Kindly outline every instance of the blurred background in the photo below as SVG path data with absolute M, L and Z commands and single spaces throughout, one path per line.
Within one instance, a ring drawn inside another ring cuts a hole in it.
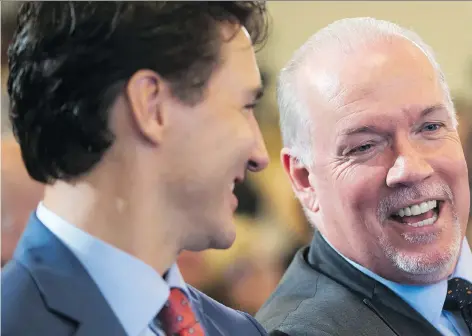
M 279 158 L 281 143 L 278 125 L 278 116 L 275 98 L 275 86 L 277 74 L 296 49 L 316 31 L 335 20 L 348 17 L 367 16 L 389 20 L 416 31 L 436 51 L 437 59 L 442 66 L 454 97 L 460 121 L 460 131 L 469 166 L 472 166 L 472 2 L 462 1 L 403 1 L 399 2 L 377 1 L 318 1 L 314 2 L 276 1 L 268 3 L 272 25 L 270 38 L 266 46 L 257 54 L 266 89 L 265 95 L 257 110 L 257 116 L 260 122 L 272 160 L 270 167 L 260 174 L 250 175 L 246 183 L 237 189 L 240 204 L 236 217 L 238 233 L 234 246 L 228 250 L 196 253 L 184 252 L 178 262 L 187 281 L 216 299 L 230 306 L 254 314 L 274 289 L 297 249 L 311 240 L 312 230 L 306 221 L 280 165 Z M 8 74 L 5 55 L 15 22 L 15 14 L 20 3 L 1 0 L 1 73 L 2 87 L 1 100 L 2 144 L 2 254 L 6 254 L 3 249 L 13 247 L 19 230 L 4 227 L 4 212 L 6 206 L 16 206 L 8 201 L 11 191 L 7 191 L 3 175 L 13 158 L 5 149 L 4 140 L 10 136 L 8 121 L 8 99 L 5 92 L 5 84 Z M 469 241 L 472 241 L 472 223 L 468 228 Z

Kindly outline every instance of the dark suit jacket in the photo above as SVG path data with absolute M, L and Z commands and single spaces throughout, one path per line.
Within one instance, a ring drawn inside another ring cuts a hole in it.
M 342 336 L 362 335 L 369 336 L 373 335 L 392 336 L 440 336 L 440 332 L 409 305 L 388 288 L 358 270 L 347 262 L 327 244 L 320 234 L 316 232 L 311 245 L 302 249 L 298 252 L 276 290 L 257 314 L 256 317 L 271 335 L 286 335 L 296 336 L 307 335 L 320 336 L 337 335 Z
M 66 246 L 33 215 L 19 243 L 13 259 L 2 269 L 1 282 L 2 288 L 1 305 L 1 318 L 2 336 L 53 336 L 70 335 L 85 336 L 126 335 L 123 328 L 94 282 L 78 260 Z M 250 315 L 225 307 L 189 285 L 190 299 L 202 318 L 203 325 L 208 335 L 235 335 L 233 336 L 250 335 L 258 336 L 267 334 Z

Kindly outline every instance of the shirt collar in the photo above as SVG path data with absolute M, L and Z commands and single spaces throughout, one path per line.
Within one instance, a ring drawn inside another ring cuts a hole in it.
M 452 277 L 459 277 L 472 283 L 472 253 L 469 245 L 467 239 L 464 239 L 460 256 L 459 257 L 458 263 Z
M 447 292 L 448 285 L 446 280 L 430 285 L 407 285 L 394 282 L 383 278 L 364 267 L 349 259 L 336 250 L 326 238 L 322 236 L 329 246 L 349 263 L 363 273 L 386 286 L 395 293 L 417 311 L 431 323 L 434 324 L 438 321 L 441 315 Z M 455 269 L 453 273 L 449 278 L 460 277 L 472 283 L 472 268 L 469 266 L 472 265 L 472 253 L 466 238 L 464 238 L 460 255 Z
M 167 274 L 166 281 L 151 267 L 133 256 L 105 242 L 98 239 L 74 226 L 58 216 L 40 203 L 36 212 L 37 216 L 41 222 L 67 246 L 83 265 L 100 290 L 113 311 L 123 326 L 128 335 L 138 335 L 144 331 L 162 308 L 170 295 L 170 288 L 175 287 L 182 289 L 189 296 L 188 289 L 176 264 L 172 265 Z

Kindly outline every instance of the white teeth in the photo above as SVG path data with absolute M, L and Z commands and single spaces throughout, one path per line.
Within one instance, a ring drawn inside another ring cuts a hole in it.
M 437 214 L 435 212 L 433 216 L 433 217 L 424 220 L 416 223 L 406 224 L 413 227 L 420 227 L 429 225 L 433 225 L 436 221 L 438 218 Z
M 416 205 L 413 205 L 411 208 L 411 214 L 414 215 L 419 215 L 421 212 L 422 214 L 420 206 Z
M 425 212 L 429 211 L 429 204 L 428 202 L 425 202 L 421 203 L 420 207 L 420 211 L 421 213 L 425 213 Z
M 432 200 L 430 201 L 422 202 L 422 203 L 403 208 L 399 210 L 396 214 L 397 215 L 401 217 L 408 216 L 412 216 L 419 215 L 428 211 L 435 208 L 437 206 L 437 202 L 436 200 Z
M 231 192 L 233 192 L 235 187 L 235 183 L 233 182 L 234 183 L 230 184 L 230 188 Z

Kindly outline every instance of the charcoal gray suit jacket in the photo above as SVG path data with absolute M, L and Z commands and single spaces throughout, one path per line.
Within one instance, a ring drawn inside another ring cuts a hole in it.
M 298 252 L 276 290 L 255 317 L 266 329 L 270 335 L 311 336 L 371 336 L 375 335 L 390 336 L 440 336 L 439 331 L 420 314 L 388 288 L 364 274 L 351 265 L 329 246 L 317 231 L 310 246 L 303 248 Z

